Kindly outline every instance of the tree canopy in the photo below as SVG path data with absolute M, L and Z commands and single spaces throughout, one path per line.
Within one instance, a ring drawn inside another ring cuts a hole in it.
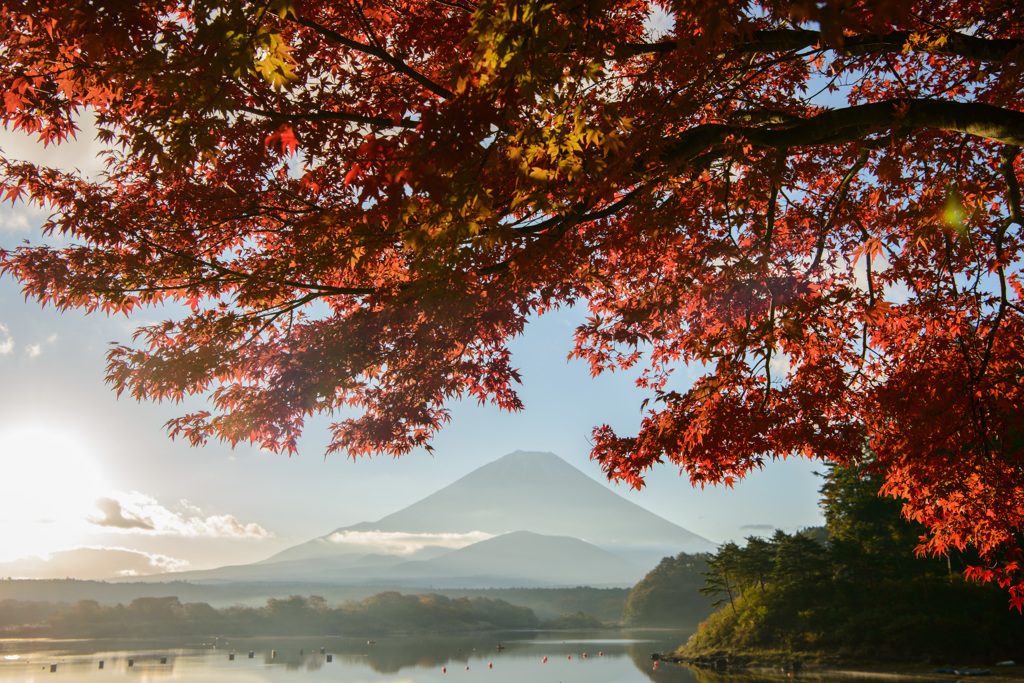
M 713 599 L 699 596 L 706 583 L 704 574 L 707 570 L 707 556 L 703 554 L 690 555 L 684 552 L 672 557 L 665 557 L 632 588 L 623 606 L 621 618 L 623 623 L 631 626 L 688 628 L 702 622 L 711 614 Z
M 92 177 L 3 158 L 0 189 L 8 200 L 35 202 L 53 212 L 43 229 L 71 246 L 29 246 L 0 252 L 0 270 L 23 281 L 26 295 L 57 307 L 122 312 L 169 299 L 190 306 L 181 318 L 146 327 L 109 355 L 109 380 L 119 392 L 158 401 L 208 393 L 211 408 L 172 420 L 169 431 L 201 445 L 211 437 L 291 452 L 308 416 L 344 410 L 328 451 L 401 454 L 428 445 L 455 399 L 474 398 L 512 411 L 521 407 L 509 344 L 533 315 L 575 304 L 589 307 L 590 318 L 575 331 L 575 356 L 589 361 L 594 374 L 636 366 L 649 397 L 636 436 L 596 427 L 593 453 L 610 477 L 641 487 L 645 470 L 662 461 L 682 467 L 695 484 L 731 482 L 770 459 L 799 454 L 838 463 L 856 462 L 868 444 L 887 494 L 903 499 L 905 515 L 928 526 L 922 552 L 976 546 L 983 560 L 975 575 L 1006 582 L 1021 607 L 1018 536 L 1024 516 L 1021 463 L 1024 444 L 1024 315 L 1021 278 L 1022 13 L 1016 0 L 669 0 L 657 6 L 643 0 L 276 0 L 0 1 L 0 82 L 3 123 L 56 145 L 75 133 L 76 118 L 90 111 L 106 149 L 104 174 Z M 691 387 L 677 384 L 672 372 L 697 363 L 706 371 Z

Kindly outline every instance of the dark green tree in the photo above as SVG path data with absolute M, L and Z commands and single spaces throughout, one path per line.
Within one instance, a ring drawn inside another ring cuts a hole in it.
M 728 602 L 735 613 L 735 600 L 741 593 L 741 559 L 742 551 L 735 542 L 730 541 L 720 546 L 717 553 L 710 556 L 707 560 L 708 571 L 704 572 L 705 586 L 698 591 L 704 595 L 719 596 L 725 596 L 712 603 L 712 607 L 718 607 Z
M 820 506 L 824 513 L 829 534 L 830 554 L 838 572 L 847 579 L 875 583 L 890 578 L 908 577 L 930 572 L 946 572 L 947 559 L 917 557 L 915 550 L 927 530 L 925 526 L 905 520 L 901 515 L 902 505 L 899 501 L 880 494 L 883 479 L 872 472 L 870 453 L 864 461 L 849 466 L 829 465 L 820 491 L 821 497 Z M 958 557 L 958 569 L 963 569 Z
M 807 585 L 819 581 L 829 575 L 831 568 L 826 548 L 811 538 L 799 533 L 790 535 L 778 529 L 771 540 L 776 548 L 773 582 L 783 586 L 789 586 L 797 584 Z
M 740 553 L 740 567 L 743 584 L 756 584 L 763 594 L 766 583 L 770 578 L 775 568 L 777 549 L 774 543 L 757 536 L 748 536 L 746 545 Z

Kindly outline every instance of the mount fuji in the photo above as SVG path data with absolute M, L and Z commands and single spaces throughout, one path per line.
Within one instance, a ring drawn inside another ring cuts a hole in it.
M 377 521 L 347 526 L 287 549 L 258 563 L 159 576 L 201 582 L 279 581 L 455 588 L 590 586 L 632 586 L 666 555 L 714 551 L 713 543 L 619 496 L 551 453 L 516 451 L 481 467 L 423 499 Z

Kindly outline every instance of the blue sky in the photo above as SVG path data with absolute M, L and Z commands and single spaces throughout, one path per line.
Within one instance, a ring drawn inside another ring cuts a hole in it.
M 628 374 L 591 379 L 585 362 L 567 362 L 573 330 L 586 314 L 580 310 L 559 310 L 533 322 L 513 344 L 514 362 L 522 371 L 525 411 L 513 415 L 471 402 L 454 406 L 452 423 L 434 440 L 435 453 L 416 452 L 395 461 L 388 456 L 354 462 L 339 455 L 324 459 L 328 418 L 309 422 L 299 455 L 292 457 L 215 444 L 199 449 L 168 439 L 162 424 L 187 408 L 117 399 L 104 382 L 105 355 L 110 342 L 128 342 L 135 326 L 170 316 L 169 310 L 144 310 L 129 319 L 43 309 L 23 299 L 18 282 L 0 278 L 0 466 L 0 530 L 6 541 L 0 552 L 0 575 L 70 575 L 85 578 L 122 573 L 202 568 L 260 560 L 286 547 L 349 524 L 375 520 L 424 497 L 482 465 L 515 450 L 552 451 L 596 480 L 604 481 L 597 465 L 589 460 L 590 428 L 606 422 L 623 434 L 635 433 L 643 397 Z M 817 463 L 799 460 L 771 464 L 734 488 L 695 489 L 670 465 L 652 473 L 643 491 L 611 487 L 634 502 L 715 542 L 819 524 Z M 45 151 L 18 135 L 0 131 L 0 146 L 6 154 L 91 171 L 97 149 L 87 130 L 75 144 Z M 0 246 L 11 248 L 26 240 L 38 242 L 41 213 L 6 204 L 0 207 Z M 110 561 L 75 570 L 73 548 L 102 548 Z M 687 372 L 677 374 L 677 388 L 686 388 Z

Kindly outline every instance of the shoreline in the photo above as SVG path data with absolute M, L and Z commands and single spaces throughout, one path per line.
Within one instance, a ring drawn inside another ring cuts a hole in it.
M 848 663 L 822 662 L 826 658 L 818 654 L 800 653 L 731 653 L 722 651 L 693 656 L 653 653 L 651 659 L 672 663 L 706 673 L 733 676 L 753 675 L 781 679 L 826 679 L 845 678 L 854 679 L 927 680 L 936 683 L 962 683 L 968 678 L 994 683 L 1019 683 L 1024 680 L 1024 664 L 956 667 L 976 671 L 988 671 L 988 674 L 961 674 L 936 670 L 952 668 L 933 664 L 854 661 Z
M 1018 682 L 1024 679 L 1024 667 L 1017 665 L 1009 666 L 989 667 L 990 674 L 979 676 L 960 676 L 954 673 L 937 672 L 935 666 L 920 664 L 865 664 L 840 667 L 825 665 L 810 665 L 796 675 L 800 677 L 829 677 L 922 680 L 934 681 L 938 683 L 953 682 L 962 682 L 964 678 L 975 678 L 996 683 Z

